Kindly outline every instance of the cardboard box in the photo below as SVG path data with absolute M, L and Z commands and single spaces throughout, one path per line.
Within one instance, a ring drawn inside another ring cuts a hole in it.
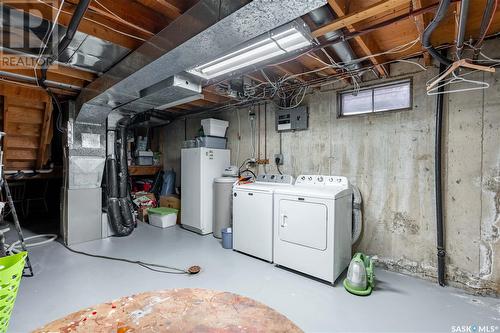
M 180 216 L 181 216 L 180 212 L 181 208 L 181 201 L 179 197 L 175 195 L 170 195 L 166 196 L 161 196 L 160 198 L 160 202 L 159 206 L 161 207 L 165 207 L 177 209 L 179 210 L 179 212 L 177 216 L 177 224 L 181 224 Z
M 138 212 L 138 214 L 137 219 L 142 222 L 147 223 L 148 223 L 148 211 L 149 207 L 140 207 L 137 212 Z

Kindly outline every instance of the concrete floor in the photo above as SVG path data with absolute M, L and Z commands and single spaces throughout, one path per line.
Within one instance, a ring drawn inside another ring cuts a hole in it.
M 113 238 L 86 243 L 73 247 L 79 250 L 182 267 L 196 264 L 202 266 L 202 272 L 195 276 L 169 275 L 152 272 L 135 265 L 92 258 L 71 253 L 59 244 L 55 243 L 32 249 L 30 255 L 36 273 L 36 277 L 23 279 L 12 317 L 9 332 L 27 332 L 58 318 L 88 306 L 139 292 L 172 288 L 205 288 L 234 292 L 257 300 L 279 311 L 293 321 L 306 332 L 453 332 L 453 326 L 471 325 L 492 326 L 500 333 L 500 299 L 470 296 L 457 289 L 440 287 L 433 283 L 382 270 L 377 270 L 377 288 L 370 297 L 356 297 L 347 293 L 339 282 L 333 287 L 242 254 L 222 249 L 219 242 L 210 235 L 203 237 L 176 227 L 163 230 L 141 223 L 139 228 L 128 238 Z

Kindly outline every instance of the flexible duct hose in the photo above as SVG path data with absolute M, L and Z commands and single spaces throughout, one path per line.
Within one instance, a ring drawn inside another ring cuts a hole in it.
M 119 138 L 116 143 L 116 148 L 118 160 L 118 165 L 119 169 L 118 173 L 119 181 L 119 197 L 122 198 L 129 196 L 128 172 L 127 153 L 127 121 L 120 121 L 117 127 Z
M 130 120 L 126 118 L 118 123 L 117 130 L 120 137 L 115 144 L 118 161 L 112 156 L 109 156 L 107 160 L 107 192 L 108 218 L 116 235 L 121 237 L 130 235 L 135 227 L 135 223 L 132 211 L 132 206 L 129 199 L 130 195 L 129 191 L 128 180 L 127 147 L 126 149 L 127 139 L 127 127 Z
M 352 244 L 354 244 L 358 241 L 361 234 L 362 228 L 362 199 L 360 191 L 357 186 L 352 185 L 353 193 L 353 206 L 352 229 Z
M 118 197 L 119 191 L 118 193 L 118 189 L 117 178 L 118 180 L 117 171 L 117 165 L 116 160 L 113 156 L 109 156 L 107 160 L 106 168 L 107 182 L 107 197 L 116 198 Z
M 108 218 L 116 235 L 121 237 L 130 235 L 134 229 L 134 225 L 125 225 L 124 220 L 122 216 L 122 212 L 129 211 L 128 206 L 123 208 L 123 209 L 119 198 L 108 198 Z
M 441 63 L 447 66 L 451 65 L 451 61 L 447 58 L 443 56 L 434 48 L 430 42 L 430 39 L 433 32 L 446 15 L 448 7 L 449 7 L 451 0 L 441 0 L 435 16 L 434 18 L 426 28 L 422 35 L 422 43 L 423 47 L 427 50 L 432 57 L 437 60 Z

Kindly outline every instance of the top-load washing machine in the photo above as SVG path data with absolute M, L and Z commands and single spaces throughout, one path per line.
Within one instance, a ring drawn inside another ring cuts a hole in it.
M 295 185 L 280 189 L 276 189 L 274 195 L 274 263 L 329 282 L 333 284 L 338 277 L 349 264 L 351 257 L 352 203 L 352 190 L 346 177 L 311 175 L 302 175 L 297 178 Z
M 235 185 L 233 189 L 233 249 L 246 254 L 271 262 L 273 261 L 273 194 L 276 188 L 282 188 L 291 187 L 293 183 L 293 177 L 286 175 L 263 174 L 258 176 L 255 182 Z

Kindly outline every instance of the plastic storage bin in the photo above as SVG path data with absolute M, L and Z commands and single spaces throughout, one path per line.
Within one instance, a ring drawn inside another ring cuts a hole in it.
M 209 119 L 205 119 L 201 120 L 201 122 L 205 136 L 210 136 L 225 137 L 226 130 L 229 125 L 229 122 L 212 118 L 207 118 Z
M 154 226 L 162 228 L 165 228 L 173 226 L 176 224 L 178 211 L 179 210 L 171 208 L 163 207 L 157 208 L 150 208 L 148 211 L 149 223 Z
M 25 259 L 27 255 L 27 252 L 22 252 L 17 254 L 0 258 L 0 283 L 1 287 L 0 292 L 0 332 L 2 333 L 7 332 L 11 315 L 17 295 L 25 264 Z
M 153 161 L 154 153 L 151 151 L 138 151 L 137 160 L 137 165 L 142 166 L 149 166 L 153 165 Z
M 197 147 L 203 147 L 217 149 L 226 149 L 227 147 L 227 138 L 223 137 L 209 136 L 198 136 L 200 137 L 196 137 Z

